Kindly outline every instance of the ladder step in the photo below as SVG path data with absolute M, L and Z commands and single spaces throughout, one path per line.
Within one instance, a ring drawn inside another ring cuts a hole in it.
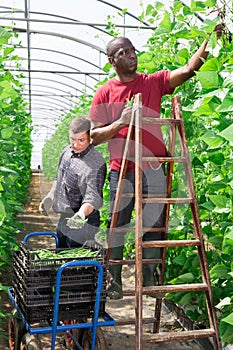
M 181 120 L 177 119 L 161 118 L 145 117 L 142 117 L 142 122 L 146 124 L 154 124 L 163 125 L 180 124 L 181 122 Z
M 129 232 L 133 232 L 135 231 L 135 227 L 115 227 L 117 228 L 112 228 L 110 229 L 114 231 L 114 233 L 120 232 L 119 233 L 121 232 L 125 233 Z M 142 231 L 147 232 L 166 232 L 166 231 L 165 227 L 148 228 L 144 227 L 143 226 Z
M 161 247 L 166 247 L 191 246 L 200 246 L 200 244 L 201 244 L 199 240 L 164 240 L 160 241 L 146 241 L 142 243 L 142 247 L 144 248 Z
M 168 204 L 186 204 L 191 203 L 193 202 L 193 198 L 188 197 L 186 198 L 148 198 L 142 199 L 142 203 L 147 204 L 163 203 Z
M 143 287 L 143 295 L 147 295 L 145 294 L 152 295 L 160 294 L 173 293 L 180 292 L 205 291 L 209 288 L 208 287 L 206 283 L 193 283 L 191 284 L 187 284 L 169 285 L 153 286 L 147 287 Z
M 141 198 L 155 198 L 153 197 L 160 198 L 164 198 L 164 194 L 144 194 L 144 192 L 141 196 L 143 197 Z M 132 193 L 129 193 L 125 192 L 121 194 L 122 199 L 123 197 L 126 198 L 131 198 L 135 197 L 134 193 L 130 192 Z
M 128 265 L 132 266 L 130 265 L 135 265 L 135 260 L 130 259 L 132 260 L 127 259 L 123 260 L 112 260 L 110 259 L 108 263 L 108 265 Z M 161 258 L 159 259 L 142 259 L 143 264 L 160 264 L 162 263 L 162 259 Z
M 149 295 L 154 297 L 155 298 L 160 298 L 167 293 L 186 292 L 193 292 L 204 291 L 208 290 L 208 288 L 207 284 L 203 283 L 192 283 L 194 284 L 189 284 L 169 285 L 153 286 L 147 287 L 143 287 L 142 290 L 142 295 Z M 133 288 L 132 290 L 128 289 L 123 291 L 123 295 L 126 296 L 133 296 L 135 295 L 135 291 Z
M 144 156 L 143 158 L 142 156 L 142 161 L 149 162 L 157 162 L 161 163 L 166 162 L 170 162 L 183 163 L 188 160 L 184 157 L 168 157 L 170 156 L 164 157 L 155 157 L 149 156 L 151 157 Z
M 156 333 L 152 335 L 149 337 L 145 337 L 143 338 L 143 342 L 148 343 L 163 342 L 175 340 L 184 340 L 201 338 L 212 337 L 217 335 L 213 329 L 203 329 L 201 330 L 182 331 L 176 332 L 166 332 Z
M 183 163 L 187 161 L 187 158 L 185 157 L 181 157 L 163 156 L 143 156 L 142 159 L 143 162 L 150 162 L 163 163 L 167 162 L 168 163 Z M 128 157 L 128 161 L 129 160 L 133 162 L 135 161 L 135 158 L 133 157 Z
M 135 324 L 135 319 L 120 319 L 116 321 L 116 326 L 133 325 Z M 146 317 L 148 318 L 143 318 L 142 321 L 143 324 L 150 324 L 155 322 L 156 321 L 155 317 Z
M 173 204 L 177 204 L 177 203 L 181 204 L 185 204 L 192 203 L 194 199 L 190 197 L 176 198 L 165 198 L 158 194 L 151 195 L 153 194 L 147 195 L 142 194 L 142 203 L 153 204 L 158 203 Z M 133 198 L 134 196 L 134 194 L 130 193 L 122 193 L 121 197 L 124 198 Z

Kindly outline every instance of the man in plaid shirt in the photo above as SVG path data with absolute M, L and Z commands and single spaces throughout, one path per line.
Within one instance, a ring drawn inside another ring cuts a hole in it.
M 106 164 L 104 159 L 100 153 L 96 150 L 91 142 L 90 135 L 90 121 L 86 118 L 80 117 L 75 119 L 70 123 L 69 132 L 70 145 L 65 147 L 60 156 L 57 175 L 50 192 L 46 195 L 40 204 L 39 210 L 47 216 L 51 206 L 55 212 L 60 214 L 60 218 L 57 227 L 57 232 L 59 243 L 59 248 L 80 247 L 85 241 L 94 239 L 95 234 L 97 233 L 100 222 L 100 217 L 98 209 L 103 205 L 103 197 L 102 190 L 104 185 L 106 174 Z

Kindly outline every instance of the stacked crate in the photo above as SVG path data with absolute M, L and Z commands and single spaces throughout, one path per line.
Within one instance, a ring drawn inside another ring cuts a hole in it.
M 90 257 L 86 256 L 84 257 L 70 258 L 60 257 L 52 259 L 41 259 L 35 251 L 25 243 L 21 243 L 19 249 L 13 253 L 13 283 L 12 291 L 14 299 L 27 322 L 32 323 L 52 320 L 54 309 L 54 301 L 57 269 L 65 263 L 72 261 L 94 260 L 99 262 L 103 266 L 104 276 L 102 286 L 100 309 L 100 316 L 104 313 L 105 309 L 106 295 L 106 286 L 105 251 L 102 247 L 95 244 L 91 249 L 95 251 L 96 255 Z M 64 269 L 61 276 L 59 308 L 59 320 L 78 320 L 86 319 L 93 316 L 96 297 L 96 291 L 99 269 L 94 266 L 82 267 L 69 267 Z

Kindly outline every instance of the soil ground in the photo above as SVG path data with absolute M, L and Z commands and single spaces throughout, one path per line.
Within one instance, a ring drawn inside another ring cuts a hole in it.
M 51 184 L 47 181 L 41 173 L 33 173 L 30 188 L 28 202 L 25 209 L 25 213 L 19 214 L 19 221 L 24 225 L 21 233 L 17 235 L 17 242 L 23 241 L 24 236 L 28 233 L 36 231 L 49 231 L 55 232 L 57 217 L 48 217 L 41 215 L 38 209 L 40 201 L 50 188 Z M 127 349 L 131 350 L 135 349 L 135 334 L 134 325 L 121 326 L 117 325 L 116 327 L 102 327 L 106 344 L 107 350 L 122 350 Z M 135 306 L 133 297 L 125 297 L 121 300 L 111 300 L 107 299 L 106 306 L 106 310 L 116 321 L 134 319 L 134 314 Z M 200 346 L 193 340 L 189 341 L 178 341 L 159 343 L 149 343 L 144 345 L 143 350 L 156 350 L 160 349 L 167 350 L 201 350 Z M 166 331 L 181 330 L 173 314 L 163 304 L 160 331 Z M 0 336 L 0 350 L 5 350 L 9 349 L 8 340 L 8 317 L 1 325 Z M 134 275 L 131 267 L 124 266 L 123 273 L 123 282 L 124 288 L 128 289 L 134 285 Z M 12 309 L 12 305 L 7 294 L 2 292 L 0 293 L 0 310 L 4 313 L 10 313 Z M 154 298 L 145 298 L 143 301 L 143 313 L 148 317 L 153 317 L 155 303 Z M 1 283 L 10 287 L 12 275 L 11 268 L 1 274 Z M 33 238 L 37 246 L 47 247 L 53 244 L 50 238 L 41 237 L 39 242 Z M 42 335 L 41 338 L 43 345 L 43 349 L 50 349 L 50 335 Z M 57 334 L 56 350 L 66 349 L 59 341 L 64 337 L 64 334 Z M 152 325 L 143 325 L 143 334 L 150 334 Z

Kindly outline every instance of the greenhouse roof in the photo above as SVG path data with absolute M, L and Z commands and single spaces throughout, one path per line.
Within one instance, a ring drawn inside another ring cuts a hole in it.
M 51 136 L 62 117 L 71 111 L 82 95 L 92 95 L 96 84 L 105 77 L 106 73 L 102 69 L 107 62 L 105 54 L 105 47 L 111 36 L 106 28 L 108 22 L 114 21 L 121 35 L 129 36 L 138 50 L 142 49 L 152 30 L 148 23 L 137 20 L 144 7 L 151 1 L 145 0 L 141 7 L 136 1 L 114 1 L 90 0 L 86 3 L 80 0 L 69 0 L 65 2 L 60 0 L 41 1 L 19 0 L 2 0 L 0 8 L 1 25 L 10 27 L 19 35 L 11 41 L 16 46 L 15 53 L 22 58 L 20 67 L 16 66 L 15 61 L 9 61 L 9 69 L 16 74 L 23 73 L 22 81 L 25 85 L 24 94 L 25 100 L 29 102 L 28 109 L 32 116 L 34 129 L 33 136 L 33 143 L 32 168 L 41 164 L 41 151 L 45 140 Z M 129 9 L 122 16 L 122 9 Z
M 138 17 L 151 1 L 147 0 L 140 1 L 122 0 L 107 1 L 101 0 L 89 0 L 85 3 L 81 0 L 48 0 L 33 1 L 27 0 L 1 0 L 0 15 L 1 25 L 18 34 L 12 38 L 12 44 L 16 48 L 14 53 L 21 58 L 21 66 L 17 65 L 14 60 L 9 60 L 9 64 L 5 69 L 10 69 L 12 73 L 19 74 L 19 72 L 24 75 L 21 79 L 25 86 L 23 94 L 25 99 L 28 103 L 28 112 L 32 115 L 33 127 L 32 139 L 33 143 L 32 168 L 41 165 L 41 153 L 43 145 L 55 130 L 58 123 L 76 104 L 85 95 L 93 95 L 96 84 L 105 78 L 106 72 L 102 69 L 107 62 L 105 51 L 106 44 L 112 38 L 109 28 L 113 22 L 120 35 L 129 37 L 139 52 L 143 49 L 154 28 L 144 21 L 140 21 Z

